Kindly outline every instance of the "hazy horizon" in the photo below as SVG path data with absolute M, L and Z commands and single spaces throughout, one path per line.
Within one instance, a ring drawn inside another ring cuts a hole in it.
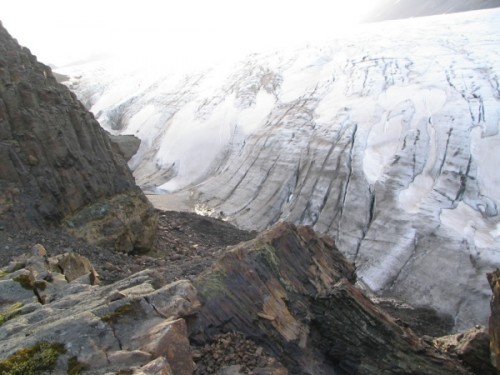
M 3 5 L 1 20 L 4 26 L 20 44 L 27 47 L 44 63 L 61 66 L 98 56 L 120 55 L 124 51 L 142 54 L 160 50 L 170 54 L 172 59 L 179 59 L 179 64 L 200 56 L 206 59 L 222 58 L 226 56 L 259 52 L 292 44 L 320 41 L 348 32 L 350 27 L 359 23 L 365 14 L 376 5 L 378 1 L 356 0 L 341 4 L 323 0 L 293 1 L 276 0 L 272 2 L 259 0 L 248 3 L 239 3 L 227 0 L 216 0 L 209 2 L 194 0 L 179 2 L 169 2 L 153 0 L 125 1 L 110 0 L 103 2 L 90 0 L 80 4 L 59 0 L 49 0 L 42 2 L 31 0 L 7 0 Z

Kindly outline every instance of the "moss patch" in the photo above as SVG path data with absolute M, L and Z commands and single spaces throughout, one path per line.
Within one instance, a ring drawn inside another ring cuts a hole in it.
M 279 274 L 279 260 L 276 254 L 276 249 L 269 245 L 265 245 L 257 251 L 256 260 L 260 263 L 264 265 L 271 270 L 273 274 Z
M 21 349 L 16 352 L 12 355 L 4 360 L 0 361 L 0 374 L 5 375 L 34 375 L 39 374 L 44 371 L 49 371 L 53 370 L 57 362 L 58 357 L 66 352 L 63 344 L 57 343 L 51 343 L 44 341 L 42 341 L 37 343 L 32 347 Z
M 20 314 L 20 310 L 23 306 L 23 303 L 19 302 L 10 305 L 4 308 L 0 313 L 0 326 L 4 324 L 7 321 L 11 319 Z
M 266 244 L 258 249 L 257 252 L 256 261 L 260 264 L 264 266 L 269 269 L 271 274 L 275 275 L 285 290 L 290 293 L 297 293 L 297 292 L 293 285 L 287 278 L 282 276 L 280 265 L 280 260 L 276 254 L 276 250 L 272 245 Z
M 74 356 L 68 359 L 68 366 L 67 375 L 78 375 L 88 368 L 88 366 L 78 361 L 77 357 Z

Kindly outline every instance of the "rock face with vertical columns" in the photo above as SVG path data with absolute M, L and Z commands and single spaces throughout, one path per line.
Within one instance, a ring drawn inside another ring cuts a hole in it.
M 7 230 L 27 229 L 34 226 L 40 228 L 57 226 L 63 224 L 76 236 L 85 238 L 94 243 L 110 245 L 123 252 L 145 251 L 150 247 L 155 235 L 157 216 L 150 204 L 137 186 L 124 158 L 92 115 L 65 86 L 56 82 L 49 67 L 38 62 L 28 49 L 20 46 L 0 24 L 0 159 L 0 226 Z

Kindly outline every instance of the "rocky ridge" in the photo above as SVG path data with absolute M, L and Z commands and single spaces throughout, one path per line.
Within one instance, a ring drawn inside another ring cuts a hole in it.
M 111 245 L 120 252 L 139 252 L 148 250 L 153 243 L 157 217 L 152 207 L 135 183 L 124 159 L 110 141 L 108 135 L 99 125 L 92 115 L 64 85 L 57 83 L 49 67 L 38 62 L 28 49 L 20 46 L 0 24 L 0 153 L 2 161 L 0 168 L 0 228 L 6 232 L 32 228 L 44 228 L 63 225 L 74 235 L 96 244 Z
M 74 254 L 48 257 L 42 245 L 33 246 L 31 254 L 18 259 L 1 270 L 0 287 L 3 306 L 0 312 L 0 369 L 10 368 L 13 358 L 20 358 L 22 350 L 57 350 L 56 360 L 47 364 L 55 374 L 69 372 L 87 374 L 121 373 L 146 374 L 259 374 L 263 375 L 352 373 L 361 374 L 397 373 L 416 374 L 471 374 L 461 362 L 432 345 L 432 340 L 418 337 L 402 322 L 393 318 L 374 304 L 354 285 L 355 271 L 335 247 L 333 240 L 316 234 L 309 228 L 282 223 L 259 235 L 256 239 L 228 248 L 219 260 L 196 277 L 193 282 L 182 280 L 167 282 L 164 268 L 147 269 L 105 286 L 97 285 L 98 276 L 85 258 Z M 484 366 L 486 361 L 483 356 L 478 365 Z M 18 366 L 33 366 L 22 362 Z

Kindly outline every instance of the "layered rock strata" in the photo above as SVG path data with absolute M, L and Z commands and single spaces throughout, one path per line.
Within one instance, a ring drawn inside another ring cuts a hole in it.
M 50 258 L 34 255 L 3 269 L 0 279 L 0 370 L 8 371 L 10 362 L 23 352 L 40 346 L 55 345 L 60 348 L 57 362 L 53 363 L 52 373 L 63 374 L 74 372 L 76 366 L 82 373 L 93 374 L 125 371 L 129 373 L 191 375 L 195 367 L 192 357 L 185 317 L 189 318 L 198 311 L 199 304 L 194 287 L 187 281 L 183 280 L 161 286 L 154 271 L 146 270 L 107 286 L 92 285 L 95 279 L 93 269 L 87 270 L 88 260 L 73 254 L 66 254 L 57 258 Z M 23 363 L 16 363 L 17 369 L 22 369 Z
M 334 236 L 341 251 L 357 265 L 359 279 L 374 293 L 408 302 L 414 306 L 426 306 L 452 317 L 457 331 L 488 322 L 490 289 L 483 274 L 500 266 L 498 165 L 500 158 L 496 150 L 499 144 L 500 60 L 496 52 L 500 41 L 500 9 L 369 25 L 357 33 L 320 45 L 249 56 L 235 65 L 214 67 L 186 74 L 162 70 L 155 76 L 139 70 L 118 74 L 113 64 L 96 63 L 63 72 L 73 77 L 70 84 L 97 115 L 103 127 L 138 136 L 143 142 L 130 163 L 138 182 L 145 188 L 171 193 L 166 202 L 185 203 L 188 208 L 223 217 L 243 228 L 262 230 L 281 220 L 313 226 L 315 230 Z M 452 1 L 431 5 L 437 8 Z
M 356 279 L 354 266 L 341 255 L 331 238 L 316 235 L 311 228 L 281 223 L 253 240 L 234 247 L 210 269 L 200 276 L 195 282 L 202 305 L 192 338 L 202 342 L 222 331 L 238 331 L 258 342 L 283 362 L 292 374 L 379 374 L 384 373 L 431 374 L 464 374 L 469 373 L 460 364 L 439 352 L 431 345 L 419 338 L 410 330 L 373 304 L 354 284 Z

